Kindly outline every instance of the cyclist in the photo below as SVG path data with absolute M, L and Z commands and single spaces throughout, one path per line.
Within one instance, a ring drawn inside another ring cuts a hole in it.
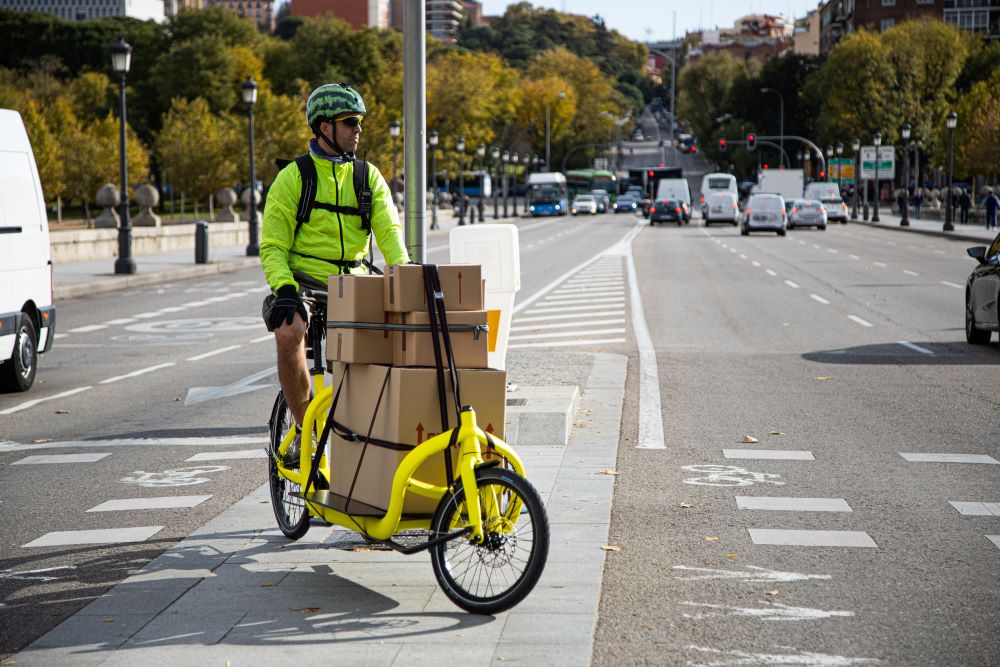
M 279 381 L 289 409 L 296 423 L 296 437 L 285 456 L 285 465 L 298 466 L 300 446 L 299 428 L 310 399 L 310 381 L 305 354 L 305 339 L 307 312 L 298 292 L 300 286 L 293 276 L 293 271 L 303 272 L 326 286 L 329 274 L 364 273 L 369 270 L 362 262 L 369 250 L 372 233 L 388 264 L 403 264 L 409 261 L 397 212 L 385 179 L 373 165 L 367 164 L 367 187 L 371 190 L 370 234 L 363 223 L 354 181 L 354 175 L 355 159 L 366 108 L 360 94 L 347 84 L 325 84 L 313 91 L 306 104 L 306 120 L 315 137 L 309 141 L 309 156 L 315 168 L 315 193 L 307 220 L 297 221 L 302 197 L 303 177 L 297 163 L 290 163 L 279 172 L 268 193 L 263 219 L 260 255 L 265 278 L 274 296 L 266 301 L 263 315 L 268 328 L 275 335 Z

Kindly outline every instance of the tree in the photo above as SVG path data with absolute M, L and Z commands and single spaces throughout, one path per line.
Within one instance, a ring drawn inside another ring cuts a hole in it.
M 117 109 L 117 98 L 116 91 L 107 75 L 99 72 L 85 72 L 68 83 L 66 92 L 71 103 L 75 114 L 82 119 L 91 120 L 102 118 L 112 111 Z
M 206 100 L 199 98 L 190 101 L 179 97 L 173 100 L 156 137 L 155 150 L 159 163 L 167 175 L 166 179 L 174 188 L 195 200 L 213 195 L 218 189 L 235 184 L 246 164 L 238 157 L 246 153 L 246 142 L 239 130 L 241 126 L 230 114 L 214 114 Z
M 44 195 L 48 201 L 54 201 L 65 194 L 66 184 L 60 139 L 53 131 L 35 100 L 28 99 L 21 113 L 32 148 Z
M 955 131 L 955 168 L 958 173 L 970 177 L 981 175 L 991 176 L 995 179 L 1000 173 L 1000 67 L 993 70 L 990 78 L 975 85 L 968 94 L 959 99 L 957 110 L 959 121 Z M 947 139 L 943 136 L 939 139 L 943 143 Z M 940 127 L 944 127 L 944 123 L 940 122 Z M 942 135 L 948 131 L 939 131 Z
M 241 67 L 239 56 L 245 55 L 245 51 L 222 45 L 212 36 L 202 36 L 174 44 L 155 64 L 150 73 L 150 84 L 147 88 L 147 92 L 155 91 L 160 109 L 171 108 L 173 98 L 179 97 L 189 100 L 200 98 L 208 103 L 209 108 L 216 113 L 227 112 L 233 109 L 240 99 Z
M 283 96 L 275 94 L 267 87 L 261 87 L 254 110 L 255 116 L 255 167 L 256 177 L 266 183 L 273 181 L 278 171 L 274 158 L 292 158 L 304 152 L 311 135 L 305 121 L 303 110 L 304 102 L 301 97 Z M 246 136 L 245 120 L 239 130 Z M 241 170 L 246 168 L 244 160 L 240 165 Z
M 725 113 L 733 112 L 727 105 L 732 90 L 740 78 L 749 78 L 748 66 L 724 51 L 710 54 L 684 66 L 678 74 L 677 98 L 677 114 L 688 121 L 695 136 L 707 138 L 715 135 L 715 119 Z

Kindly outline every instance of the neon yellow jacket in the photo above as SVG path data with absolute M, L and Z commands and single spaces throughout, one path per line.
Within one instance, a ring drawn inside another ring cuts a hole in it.
M 280 171 L 268 193 L 263 218 L 260 257 L 266 280 L 273 291 L 284 285 L 298 285 L 292 276 L 292 271 L 301 271 L 323 282 L 327 281 L 329 275 L 342 272 L 339 267 L 322 259 L 351 262 L 361 260 L 369 251 L 369 235 L 362 229 L 360 216 L 337 213 L 315 208 L 311 212 L 310 219 L 300 227 L 296 236 L 296 215 L 302 184 L 299 169 L 291 164 Z M 371 223 L 373 235 L 388 264 L 403 264 L 409 261 L 396 208 L 392 202 L 391 192 L 382 175 L 373 165 L 369 164 L 368 180 L 373 196 Z M 353 162 L 335 162 L 312 155 L 317 173 L 317 201 L 347 207 L 358 207 L 353 185 Z M 363 274 L 367 269 L 359 267 L 350 271 Z

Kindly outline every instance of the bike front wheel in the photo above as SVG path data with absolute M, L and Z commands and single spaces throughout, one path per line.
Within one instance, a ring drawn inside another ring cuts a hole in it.
M 510 470 L 491 468 L 477 471 L 477 487 L 484 528 L 484 541 L 478 544 L 462 537 L 431 547 L 430 552 L 434 574 L 445 595 L 459 607 L 471 613 L 494 614 L 511 608 L 525 598 L 535 586 L 545 566 L 549 547 L 549 527 L 546 512 L 539 494 L 527 480 Z M 436 510 L 431 527 L 431 538 L 470 526 L 464 488 L 459 484 L 454 494 L 447 494 Z
M 288 432 L 294 425 L 294 420 L 287 406 L 283 393 L 279 391 L 272 412 L 270 423 L 270 437 L 268 463 L 269 468 L 268 475 L 272 507 L 279 527 L 283 534 L 290 539 L 296 540 L 304 536 L 310 527 L 310 517 L 305 502 L 291 494 L 301 492 L 301 486 L 281 476 L 276 461 L 280 445 Z

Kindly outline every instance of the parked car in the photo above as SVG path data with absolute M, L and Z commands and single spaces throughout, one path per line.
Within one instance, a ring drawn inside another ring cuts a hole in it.
M 583 214 L 587 214 L 596 215 L 598 211 L 598 206 L 597 201 L 593 195 L 587 194 L 576 195 L 570 207 L 570 211 L 572 215 Z
M 744 212 L 741 234 L 745 236 L 752 231 L 774 231 L 780 236 L 785 236 L 787 216 L 784 200 L 780 195 L 770 194 L 755 194 L 750 197 Z
M 594 196 L 597 203 L 598 213 L 605 213 L 609 209 L 611 204 L 610 200 L 610 196 L 607 190 L 601 189 L 594 189 L 589 193 Z
M 787 229 L 792 229 L 798 227 L 803 227 L 814 226 L 821 230 L 825 230 L 827 225 L 827 213 L 826 209 L 820 201 L 811 199 L 796 199 L 792 203 L 787 222 Z
M 731 192 L 710 192 L 707 197 L 704 218 L 706 227 L 715 222 L 724 222 L 735 226 L 739 224 L 740 212 L 737 197 Z
M 614 211 L 616 213 L 626 213 L 630 212 L 634 213 L 640 211 L 640 204 L 638 199 L 634 195 L 627 193 L 619 196 L 617 200 L 613 205 Z
M 828 222 L 838 221 L 842 224 L 846 224 L 848 219 L 848 208 L 842 198 L 840 188 L 836 183 L 828 182 L 814 182 L 807 185 L 804 192 L 804 198 L 808 199 L 819 200 L 826 210 Z
M 965 325 L 967 342 L 974 345 L 989 344 L 993 331 L 1000 331 L 1000 235 L 998 235 L 989 246 L 976 246 L 966 249 L 969 256 L 977 260 L 979 265 L 968 276 L 965 294 Z
M 650 208 L 650 221 L 652 225 L 658 222 L 676 222 L 679 226 L 688 222 L 688 207 L 686 203 L 678 199 L 657 199 L 652 204 Z

